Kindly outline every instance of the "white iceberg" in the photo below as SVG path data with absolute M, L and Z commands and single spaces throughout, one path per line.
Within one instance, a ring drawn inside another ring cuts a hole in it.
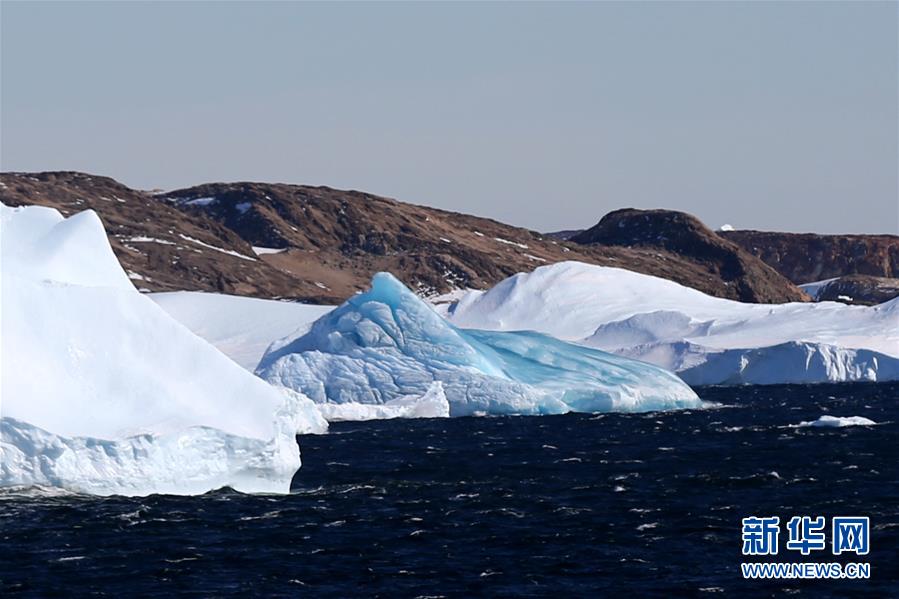
M 502 331 L 534 330 L 563 339 L 652 363 L 680 373 L 692 384 L 812 382 L 899 379 L 899 298 L 875 307 L 849 306 L 835 302 L 778 304 L 750 304 L 712 297 L 670 281 L 617 268 L 596 266 L 566 261 L 508 278 L 487 291 L 470 292 L 457 301 L 437 307 L 455 326 Z
M 40 207 L 10 208 L 0 204 L 2 233 L 2 432 L 0 439 L 0 486 L 41 484 L 100 494 L 196 493 L 228 485 L 242 491 L 286 492 L 300 461 L 294 435 L 298 432 L 323 432 L 327 425 L 307 398 L 288 390 L 278 390 L 246 372 L 206 342 L 190 332 L 134 288 L 112 252 L 99 218 L 90 210 L 65 219 L 56 210 Z
M 300 391 L 319 404 L 359 404 L 383 406 L 406 396 L 424 396 L 435 382 L 440 382 L 452 416 L 476 414 L 552 414 L 573 411 L 641 411 L 697 407 L 702 404 L 694 392 L 674 375 L 655 366 L 568 343 L 534 332 L 501 333 L 458 329 L 447 322 L 430 306 L 386 272 L 374 276 L 371 290 L 355 296 L 314 323 L 309 332 L 289 342 L 272 346 L 262 359 L 256 373 L 269 382 Z
M 837 428 L 851 426 L 872 426 L 878 424 L 869 419 L 860 416 L 844 417 L 837 417 L 828 415 L 824 415 L 813 421 L 803 421 L 797 427 L 814 427 Z

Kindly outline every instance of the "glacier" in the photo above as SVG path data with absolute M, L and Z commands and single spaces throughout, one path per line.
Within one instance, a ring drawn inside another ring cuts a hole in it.
M 325 431 L 328 425 L 309 399 L 289 389 L 278 389 L 253 376 L 183 326 L 134 288 L 112 251 L 102 224 L 94 211 L 85 211 L 64 219 L 57 210 L 33 206 L 13 208 L 0 204 L 2 263 L 2 380 L 0 386 L 0 486 L 52 485 L 78 492 L 104 494 L 199 493 L 227 485 L 246 492 L 286 492 L 300 462 L 295 433 Z
M 293 339 L 273 344 L 262 358 L 256 373 L 270 383 L 299 391 L 318 404 L 389 406 L 403 397 L 433 394 L 432 384 L 439 383 L 449 407 L 449 416 L 481 414 L 557 414 L 569 412 L 642 411 L 701 407 L 698 396 L 675 375 L 656 366 L 561 341 L 533 331 L 501 332 L 459 329 L 448 322 L 429 305 L 387 272 L 374 275 L 370 291 L 356 295 L 314 322 L 308 332 Z
M 507 331 L 531 329 L 565 340 L 648 362 L 676 372 L 690 384 L 761 384 L 899 380 L 899 298 L 877 306 L 850 306 L 835 302 L 770 304 L 749 304 L 713 297 L 667 280 L 616 268 L 596 266 L 572 261 L 540 267 L 529 273 L 516 274 L 486 291 L 471 291 L 437 308 L 457 327 Z

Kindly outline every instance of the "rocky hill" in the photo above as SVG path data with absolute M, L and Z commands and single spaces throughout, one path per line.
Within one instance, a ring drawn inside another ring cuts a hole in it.
M 570 241 L 581 244 L 662 250 L 673 253 L 698 265 L 705 270 L 707 276 L 721 281 L 733 291 L 737 300 L 758 302 L 760 298 L 780 297 L 782 301 L 807 301 L 807 295 L 766 264 L 734 243 L 717 235 L 694 216 L 682 212 L 663 210 L 624 209 L 611 212 L 602 218 L 598 224 L 571 237 Z
M 541 234 L 488 219 L 409 204 L 363 192 L 297 185 L 257 183 L 213 183 L 161 194 L 131 189 L 112 179 L 75 172 L 44 172 L 0 174 L 0 201 L 8 205 L 38 204 L 55 207 L 67 215 L 90 207 L 99 214 L 108 231 L 113 249 L 139 288 L 155 291 L 185 289 L 264 297 L 280 297 L 333 304 L 366 287 L 373 272 L 388 270 L 422 294 L 443 293 L 459 288 L 485 288 L 516 272 L 528 271 L 540 265 L 567 260 L 620 267 L 673 280 L 716 296 L 747 301 L 774 303 L 805 299 L 804 294 L 747 252 L 728 259 L 730 242 L 685 244 L 598 242 L 586 238 L 580 243 L 551 239 Z M 689 223 L 695 237 L 702 223 L 675 219 L 657 233 L 674 240 L 685 237 L 677 228 Z
M 899 235 L 828 235 L 769 232 L 746 230 L 718 232 L 722 237 L 738 245 L 759 258 L 795 283 L 801 284 L 854 274 L 893 278 L 899 277 Z
M 73 172 L 50 172 L 46 173 L 5 173 L 0 176 L 0 201 L 11 206 L 34 204 L 54 207 L 67 216 L 91 207 L 99 214 L 106 228 L 113 250 L 138 288 L 155 291 L 182 290 L 220 291 L 241 295 L 278 296 L 280 291 L 296 290 L 291 296 L 314 295 L 314 288 L 299 281 L 258 259 L 251 247 L 235 233 L 214 220 L 201 215 L 186 217 L 182 211 L 149 193 L 131 189 L 109 178 Z

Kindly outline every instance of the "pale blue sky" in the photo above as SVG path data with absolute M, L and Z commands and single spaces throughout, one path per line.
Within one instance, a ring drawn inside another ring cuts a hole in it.
M 2 3 L 2 104 L 0 108 L 0 166 L 4 170 L 73 169 L 108 175 L 138 188 L 171 188 L 218 180 L 280 181 L 359 189 L 416 203 L 478 214 L 543 231 L 590 226 L 609 210 L 625 206 L 675 208 L 695 213 L 711 226 L 821 232 L 899 232 L 897 2 L 514 3 L 13 3 Z

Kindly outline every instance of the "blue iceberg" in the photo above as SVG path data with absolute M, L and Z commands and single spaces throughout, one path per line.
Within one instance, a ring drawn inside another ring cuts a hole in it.
M 441 382 L 452 416 L 479 414 L 556 414 L 570 412 L 646 411 L 701 407 L 701 402 L 694 392 L 674 374 L 653 365 L 572 344 L 531 331 L 498 332 L 456 328 L 390 274 L 380 273 L 374 276 L 370 291 L 355 296 L 315 322 L 305 335 L 269 348 L 255 372 L 265 380 L 304 393 L 316 403 L 383 404 L 404 397 L 426 394 L 434 382 Z

